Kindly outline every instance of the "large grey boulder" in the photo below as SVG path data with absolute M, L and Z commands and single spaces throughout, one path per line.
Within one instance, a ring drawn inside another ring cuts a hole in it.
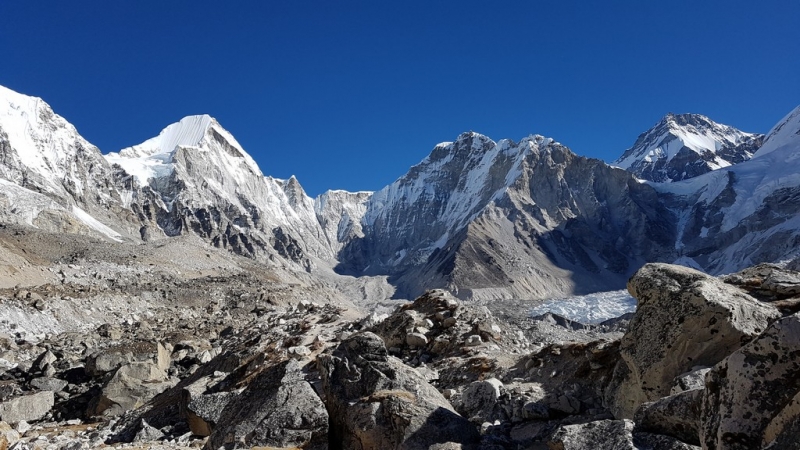
M 290 360 L 269 368 L 257 376 L 240 395 L 233 397 L 216 397 L 219 402 L 228 401 L 205 447 L 206 450 L 225 448 L 277 447 L 300 447 L 306 449 L 328 449 L 328 414 L 324 405 L 311 386 L 304 378 L 300 361 Z
M 87 370 L 94 375 L 99 375 L 111 372 L 124 365 L 133 362 L 149 362 L 155 364 L 159 369 L 164 371 L 169 368 L 171 360 L 169 351 L 159 342 L 148 342 L 141 341 L 123 344 L 99 350 L 91 355 L 87 359 Z
M 761 335 L 714 367 L 707 377 L 701 420 L 701 440 L 705 449 L 721 449 L 782 448 L 800 448 L 800 372 L 800 313 L 783 318 L 774 323 Z
M 162 392 L 174 386 L 177 381 L 168 377 L 165 371 L 153 362 L 133 362 L 124 365 L 117 370 L 114 375 L 103 388 L 102 394 L 90 405 L 89 415 L 117 416 L 127 411 L 140 407 Z
M 710 366 L 716 364 L 766 329 L 780 314 L 775 308 L 757 301 L 737 288 L 696 270 L 670 264 L 647 264 L 630 279 L 627 290 L 638 300 L 638 308 L 620 345 L 621 367 L 615 373 L 615 381 L 607 396 L 612 411 L 616 417 L 630 418 L 640 404 L 669 395 L 676 377 L 689 371 L 695 366 Z
M 322 391 L 331 419 L 331 440 L 342 444 L 342 448 L 358 450 L 375 449 L 407 449 L 450 448 L 469 448 L 478 443 L 479 437 L 475 428 L 465 419 L 456 413 L 446 399 L 417 372 L 394 357 L 389 356 L 383 340 L 373 333 L 365 332 L 351 336 L 340 344 L 332 353 L 320 355 L 317 360 L 321 378 Z
M 684 392 L 641 405 L 634 417 L 637 430 L 672 436 L 684 442 L 696 445 L 700 445 L 699 432 L 703 393 L 703 389 L 697 389 Z
M 44 391 L 35 394 L 20 396 L 0 404 L 0 420 L 12 424 L 22 421 L 30 422 L 42 419 L 51 409 L 54 405 L 54 393 L 51 391 Z

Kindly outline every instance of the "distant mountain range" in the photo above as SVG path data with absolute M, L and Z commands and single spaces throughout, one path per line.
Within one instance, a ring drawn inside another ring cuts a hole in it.
M 765 135 L 746 133 L 696 114 L 668 115 L 641 136 L 613 165 L 577 155 L 554 140 L 533 134 L 519 142 L 492 139 L 476 133 L 463 133 L 453 142 L 436 145 L 431 154 L 392 184 L 376 192 L 329 191 L 316 198 L 309 197 L 296 179 L 282 180 L 265 176 L 235 138 L 210 116 L 188 116 L 141 144 L 104 155 L 43 101 L 0 87 L 0 223 L 37 227 L 46 231 L 86 234 L 122 242 L 153 241 L 188 234 L 198 235 L 209 244 L 264 262 L 269 269 L 301 272 L 322 277 L 385 276 L 395 288 L 395 297 L 410 298 L 430 288 L 447 288 L 464 299 L 541 298 L 621 288 L 636 268 L 649 261 L 676 262 L 716 273 L 734 271 L 756 263 L 798 257 L 800 240 L 800 108 L 795 109 Z

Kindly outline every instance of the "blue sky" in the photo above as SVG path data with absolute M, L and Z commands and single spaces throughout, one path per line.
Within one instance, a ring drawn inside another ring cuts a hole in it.
M 329 189 L 376 190 L 395 180 L 428 154 L 435 144 L 455 139 L 459 133 L 473 129 L 496 140 L 538 134 L 553 137 L 582 155 L 612 161 L 667 112 L 696 112 L 747 131 L 765 132 L 800 102 L 800 2 L 794 0 L 752 1 L 493 1 L 236 1 L 78 1 L 1 0 L 0 5 L 0 85 L 43 98 L 104 153 L 142 142 L 182 116 L 206 113 L 216 117 L 257 161 L 264 173 L 285 179 L 294 173 L 312 196 Z

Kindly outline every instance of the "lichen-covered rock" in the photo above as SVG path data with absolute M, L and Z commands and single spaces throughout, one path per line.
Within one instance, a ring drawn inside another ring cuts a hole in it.
M 690 371 L 675 377 L 673 385 L 670 391 L 670 395 L 674 395 L 683 392 L 698 389 L 703 389 L 705 386 L 705 377 L 711 368 L 703 366 L 696 366 Z
M 629 420 L 602 420 L 580 424 L 560 426 L 547 443 L 549 450 L 580 450 L 593 449 L 636 450 L 633 441 L 633 435 L 634 423 Z
M 684 442 L 696 445 L 700 445 L 699 432 L 703 392 L 702 388 L 683 392 L 641 405 L 635 415 L 634 420 L 638 430 L 672 436 Z
M 317 362 L 321 376 L 322 391 L 331 419 L 331 440 L 342 444 L 342 448 L 358 450 L 377 449 L 423 449 L 432 448 L 436 445 L 461 445 L 464 449 L 478 443 L 479 437 L 475 428 L 465 419 L 456 413 L 446 399 L 417 372 L 389 354 L 381 337 L 369 332 L 364 332 L 352 336 L 342 342 L 332 353 L 320 355 Z
M 697 365 L 714 365 L 749 341 L 781 315 L 775 308 L 757 301 L 740 290 L 704 273 L 681 266 L 665 264 L 647 264 L 630 279 L 627 290 L 638 300 L 638 308 L 621 343 L 620 350 L 624 367 L 614 375 L 619 378 L 607 395 L 612 411 L 616 417 L 630 418 L 640 404 L 669 395 L 674 379 Z
M 800 342 L 800 313 L 784 318 L 774 323 L 761 335 L 714 367 L 707 377 L 701 420 L 701 439 L 705 449 L 741 449 L 764 448 L 771 445 L 775 448 L 797 448 L 800 441 Z
M 228 401 L 205 447 L 208 450 L 223 448 L 246 447 L 298 447 L 315 450 L 328 449 L 328 414 L 324 405 L 311 386 L 303 377 L 301 363 L 295 360 L 289 360 L 269 368 L 257 376 L 240 395 L 233 397 L 217 397 L 221 401 Z

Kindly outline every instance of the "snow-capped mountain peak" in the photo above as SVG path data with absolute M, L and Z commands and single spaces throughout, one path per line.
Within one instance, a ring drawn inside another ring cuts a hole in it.
M 120 151 L 120 155 L 127 157 L 135 157 L 150 156 L 155 154 L 170 153 L 178 146 L 199 146 L 201 141 L 205 136 L 208 129 L 214 119 L 208 115 L 196 115 L 185 117 L 179 121 L 168 126 L 161 131 L 158 136 L 152 138 L 140 144 L 129 147 Z
M 628 170 L 643 179 L 659 182 L 679 181 L 750 159 L 762 142 L 763 135 L 743 132 L 733 127 L 717 123 L 705 116 L 697 114 L 678 114 L 668 113 L 652 128 L 639 136 L 636 142 L 613 165 Z
M 800 136 L 800 106 L 798 106 L 781 120 L 767 135 L 763 144 L 754 155 L 753 158 L 761 157 L 765 155 L 786 147 L 791 147 L 798 150 L 797 147 L 798 136 Z
M 85 180 L 75 173 L 74 161 L 78 152 L 85 151 L 99 153 L 96 148 L 80 136 L 75 127 L 53 111 L 42 99 L 21 94 L 4 87 L 0 86 L 0 133 L 4 133 L 9 143 L 9 148 L 3 157 L 9 162 L 0 168 L 0 177 L 22 184 L 29 188 L 58 195 L 65 194 L 64 182 L 73 186 L 80 190 Z
M 106 159 L 112 164 L 116 164 L 135 177 L 141 185 L 146 185 L 149 179 L 164 177 L 174 171 L 175 151 L 181 148 L 208 148 L 212 146 L 222 151 L 216 152 L 218 163 L 233 172 L 244 170 L 263 177 L 257 163 L 243 149 L 233 136 L 209 115 L 195 115 L 186 117 L 164 128 L 159 135 L 140 144 L 107 154 Z

